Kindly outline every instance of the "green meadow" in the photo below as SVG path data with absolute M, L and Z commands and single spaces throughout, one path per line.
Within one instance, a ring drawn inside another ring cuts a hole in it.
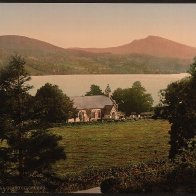
M 51 131 L 56 134 L 62 136 L 61 144 L 64 148 L 67 156 L 66 160 L 59 161 L 55 166 L 56 172 L 60 175 L 64 175 L 70 173 L 74 173 L 76 174 L 89 168 L 101 169 L 116 166 L 125 166 L 128 164 L 134 164 L 151 160 L 158 158 L 167 158 L 169 146 L 168 144 L 169 138 L 168 131 L 171 127 L 167 121 L 159 120 L 139 120 L 137 121 L 117 122 L 93 124 L 65 126 L 54 128 Z

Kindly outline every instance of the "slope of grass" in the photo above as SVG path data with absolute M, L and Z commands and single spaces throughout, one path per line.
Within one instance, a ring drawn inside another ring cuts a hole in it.
M 63 137 L 60 145 L 64 146 L 67 156 L 66 160 L 58 162 L 55 167 L 58 174 L 63 175 L 70 173 L 77 173 L 92 167 L 98 169 L 109 168 L 115 166 L 124 166 L 131 163 L 135 164 L 136 163 L 148 161 L 157 158 L 166 158 L 168 155 L 168 148 L 169 150 L 168 142 L 169 138 L 168 131 L 170 127 L 169 123 L 167 121 L 157 120 L 141 120 L 139 121 L 120 122 L 89 125 L 82 125 L 68 126 L 53 128 L 52 132 Z

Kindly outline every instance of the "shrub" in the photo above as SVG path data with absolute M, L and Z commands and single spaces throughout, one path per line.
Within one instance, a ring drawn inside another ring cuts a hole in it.
M 142 163 L 133 165 L 129 165 L 122 167 L 116 167 L 101 169 L 92 168 L 88 168 L 84 171 L 79 174 L 77 173 L 71 175 L 67 175 L 64 179 L 64 183 L 59 186 L 58 192 L 73 192 L 79 190 L 87 189 L 98 186 L 101 186 L 101 193 L 136 193 L 173 192 L 177 192 L 196 193 L 196 154 L 194 150 L 194 152 L 186 153 L 182 156 L 176 158 L 175 163 L 168 160 L 158 160 L 158 159 L 146 163 Z
M 120 178 L 110 178 L 106 179 L 102 182 L 100 186 L 101 188 L 101 192 L 104 193 L 118 193 L 125 188 L 124 185 L 123 180 Z

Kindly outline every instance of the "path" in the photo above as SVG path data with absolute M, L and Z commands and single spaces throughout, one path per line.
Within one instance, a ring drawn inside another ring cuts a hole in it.
M 85 190 L 81 190 L 73 193 L 101 193 L 100 187 L 97 187 L 89 189 Z

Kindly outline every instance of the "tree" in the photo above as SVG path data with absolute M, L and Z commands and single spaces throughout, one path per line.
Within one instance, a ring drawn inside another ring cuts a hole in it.
M 191 65 L 189 72 L 192 75 L 179 81 L 171 83 L 166 89 L 162 91 L 161 103 L 164 109 L 164 114 L 167 118 L 171 124 L 171 129 L 169 132 L 170 136 L 170 140 L 169 142 L 170 146 L 169 157 L 174 159 L 177 154 L 181 154 L 183 151 L 188 149 L 191 150 L 195 148 L 196 140 L 195 142 L 196 128 L 196 57 Z
M 85 94 L 85 96 L 89 96 L 98 95 L 104 95 L 104 94 L 98 85 L 92 84 L 90 88 L 90 91 Z
M 67 96 L 61 91 L 57 85 L 54 85 L 47 83 L 46 84 L 39 89 L 38 89 L 36 94 L 35 97 L 35 111 L 37 115 L 37 117 L 41 119 L 43 121 L 52 123 L 61 122 L 65 122 L 70 117 L 74 117 L 75 110 L 73 107 L 73 103 L 68 96 Z
M 45 124 L 40 124 L 39 119 L 35 120 L 34 115 L 33 107 L 31 107 L 33 98 L 29 94 L 28 92 L 32 87 L 26 83 L 31 79 L 24 67 L 25 65 L 25 60 L 20 56 L 16 55 L 11 57 L 8 65 L 4 69 L 0 71 L 0 137 L 1 141 L 0 150 L 0 186 L 19 186 L 20 190 L 16 188 L 7 191 L 15 191 L 25 192 L 25 186 L 38 186 L 43 185 L 48 190 L 55 188 L 52 184 L 55 178 L 55 175 L 52 169 L 52 164 L 61 159 L 65 159 L 66 157 L 64 150 L 58 143 L 62 138 L 49 132 Z
M 154 112 L 153 118 L 156 119 L 167 119 L 167 114 L 165 112 L 165 106 L 163 106 L 163 105 L 159 103 L 159 104 L 155 106 L 153 110 Z
M 119 107 L 119 110 L 123 112 L 127 115 L 129 115 L 133 112 L 141 113 L 142 112 L 150 111 L 152 107 L 153 101 L 153 100 L 150 94 L 146 93 L 146 91 L 144 87 L 143 88 L 141 84 L 139 81 L 135 81 L 137 82 L 134 82 L 131 88 L 122 89 L 120 88 L 116 89 L 113 94 L 112 97 L 117 103 Z

